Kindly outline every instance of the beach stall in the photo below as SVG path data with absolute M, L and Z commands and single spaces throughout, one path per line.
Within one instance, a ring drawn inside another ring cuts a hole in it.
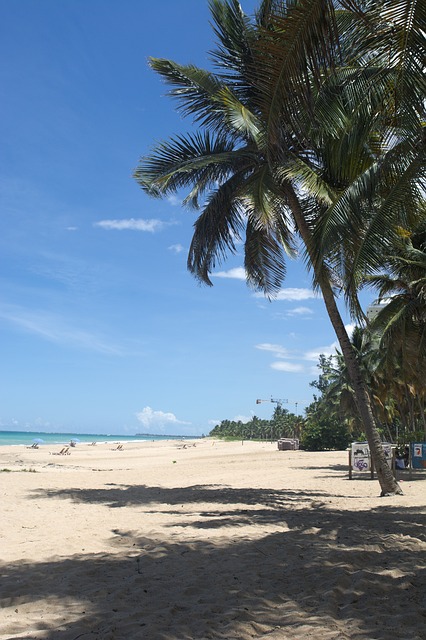
M 364 442 L 353 442 L 348 449 L 349 480 L 353 478 L 353 472 L 369 472 L 372 480 L 374 477 L 374 466 L 369 447 L 368 442 L 362 441 Z M 382 443 L 386 459 L 391 469 L 394 470 L 395 466 L 394 462 L 395 450 L 395 446 L 390 443 Z
M 296 438 L 282 438 L 277 441 L 278 449 L 278 450 L 282 451 L 283 450 L 299 450 L 299 440 Z
M 411 443 L 411 449 L 410 453 L 411 461 L 411 467 L 414 469 L 426 469 L 426 442 Z

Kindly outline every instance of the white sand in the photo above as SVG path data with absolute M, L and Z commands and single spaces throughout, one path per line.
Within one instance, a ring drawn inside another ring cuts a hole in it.
M 0 468 L 14 471 L 0 473 L 1 508 L 0 537 L 1 578 L 0 585 L 0 635 L 2 639 L 196 640 L 213 639 L 358 640 L 426 640 L 425 514 L 426 478 L 422 471 L 401 481 L 405 495 L 380 499 L 378 482 L 365 475 L 349 482 L 346 452 L 315 453 L 278 451 L 274 443 L 226 443 L 207 439 L 185 444 L 175 441 L 124 444 L 124 451 L 117 451 L 113 444 L 77 445 L 68 456 L 53 455 L 62 448 L 45 445 L 36 450 L 19 447 L 0 447 Z

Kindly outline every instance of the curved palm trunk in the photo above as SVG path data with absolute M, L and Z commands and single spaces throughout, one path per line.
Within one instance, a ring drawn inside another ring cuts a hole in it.
M 364 381 L 360 367 L 356 359 L 355 354 L 338 309 L 333 291 L 329 281 L 320 279 L 320 287 L 329 317 L 339 342 L 348 371 L 354 391 L 357 407 L 366 433 L 372 459 L 381 488 L 381 496 L 394 495 L 403 493 L 395 479 L 386 459 L 374 418 L 369 394 Z M 290 190 L 287 194 L 290 207 L 300 234 L 311 258 L 311 264 L 315 265 L 312 249 L 312 239 L 311 232 L 306 222 L 298 199 L 294 191 Z

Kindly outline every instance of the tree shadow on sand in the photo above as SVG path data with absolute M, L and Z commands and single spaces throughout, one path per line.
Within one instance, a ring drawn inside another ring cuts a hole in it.
M 157 486 L 116 484 L 110 482 L 105 489 L 87 489 L 75 488 L 43 490 L 33 491 L 32 498 L 37 499 L 48 497 L 70 499 L 76 502 L 95 503 L 95 504 L 104 503 L 110 507 L 117 508 L 140 505 L 157 504 L 179 505 L 183 503 L 211 503 L 230 504 L 234 505 L 240 502 L 248 505 L 265 504 L 278 508 L 294 502 L 311 504 L 313 500 L 333 497 L 337 494 L 321 491 L 279 490 L 256 488 L 236 488 L 218 484 L 204 485 L 194 485 L 186 487 L 168 488 Z
M 421 640 L 425 621 L 424 615 L 426 576 L 420 554 L 426 542 L 424 515 L 419 508 L 380 507 L 367 511 L 339 511 L 323 508 L 324 493 L 306 494 L 298 492 L 220 488 L 215 486 L 199 486 L 177 489 L 153 487 L 112 487 L 106 490 L 38 491 L 37 498 L 54 496 L 79 502 L 100 502 L 116 508 L 122 504 L 151 506 L 167 515 L 176 513 L 176 504 L 180 507 L 178 524 L 171 524 L 170 536 L 148 536 L 146 530 L 130 531 L 114 528 L 106 554 L 80 554 L 38 563 L 19 562 L 2 568 L 2 605 L 13 633 L 2 637 L 70 640 L 96 638 L 104 640 L 144 639 L 163 640 L 245 639 L 266 637 L 270 640 L 298 640 L 310 636 L 333 640 L 349 637 L 355 640 L 387 640 L 390 636 L 413 640 Z M 242 538 L 239 529 L 251 523 L 255 529 Z M 275 525 L 275 532 L 259 536 L 262 526 Z M 192 534 L 182 542 L 181 527 L 192 528 Z M 194 504 L 207 503 L 210 508 L 194 513 Z M 226 537 L 217 536 L 222 526 L 227 528 Z M 49 606 L 57 611 L 54 617 L 48 615 Z M 235 537 L 229 537 L 229 527 L 235 528 Z M 205 536 L 210 527 L 213 537 Z

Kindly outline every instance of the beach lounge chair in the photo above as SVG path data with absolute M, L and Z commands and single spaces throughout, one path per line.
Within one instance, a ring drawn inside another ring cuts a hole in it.
M 53 452 L 52 455 L 70 455 L 69 451 L 69 447 L 65 446 L 58 452 Z

